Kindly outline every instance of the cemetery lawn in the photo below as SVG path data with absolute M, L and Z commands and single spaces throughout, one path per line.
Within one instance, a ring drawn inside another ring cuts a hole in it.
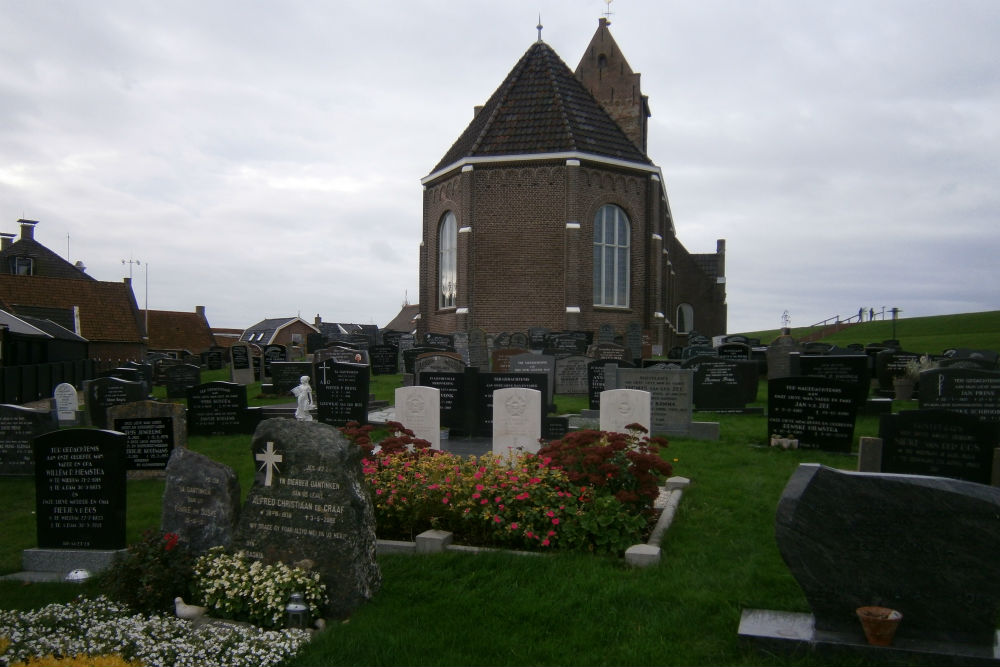
M 661 565 L 643 570 L 627 567 L 621 559 L 564 553 L 541 556 L 484 555 L 380 556 L 383 589 L 345 624 L 331 624 L 287 664 L 297 665 L 408 664 L 433 665 L 599 665 L 721 665 L 864 664 L 847 656 L 783 656 L 741 646 L 736 635 L 741 611 L 746 608 L 808 612 L 807 602 L 780 557 L 774 539 L 774 512 L 784 486 L 799 462 L 817 462 L 842 469 L 855 469 L 853 456 L 802 450 L 783 450 L 767 447 L 766 417 L 696 413 L 696 421 L 720 421 L 722 437 L 717 443 L 674 438 L 664 453 L 679 475 L 692 479 L 665 538 Z M 20 570 L 21 550 L 35 545 L 32 481 L 1 479 L 0 500 L 7 510 L 0 518 L 0 574 Z M 24 609 L 99 593 L 92 585 L 0 583 L 0 607 Z M 250 436 L 190 437 L 189 447 L 235 468 L 245 495 L 255 472 L 249 456 Z M 128 541 L 138 541 L 145 529 L 158 527 L 163 483 L 154 479 L 128 482 Z M 877 434 L 876 417 L 859 418 L 855 436 Z M 577 399 L 556 397 L 562 412 Z M 895 403 L 895 410 L 915 408 L 916 403 Z M 399 377 L 387 376 L 384 391 Z M 766 397 L 766 382 L 762 381 L 759 396 Z

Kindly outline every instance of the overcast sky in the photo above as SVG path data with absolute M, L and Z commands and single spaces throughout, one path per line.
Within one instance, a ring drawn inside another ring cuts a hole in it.
M 187 311 L 204 304 L 211 326 L 244 328 L 268 316 L 386 325 L 405 300 L 416 303 L 422 207 L 421 182 L 536 38 L 539 12 L 545 40 L 574 70 L 607 7 L 603 0 L 272 1 L 4 0 L 0 4 L 0 231 L 17 232 L 17 218 L 39 220 L 35 238 L 101 280 L 116 281 L 132 273 L 137 303 L 152 309 Z M 777 328 L 786 310 L 794 327 L 856 314 L 859 308 L 901 308 L 903 317 L 999 309 L 1000 278 L 1000 3 L 995 0 L 782 0 L 615 0 L 610 29 L 650 100 L 649 156 L 662 169 L 679 238 L 691 252 L 712 252 L 726 238 L 729 332 Z

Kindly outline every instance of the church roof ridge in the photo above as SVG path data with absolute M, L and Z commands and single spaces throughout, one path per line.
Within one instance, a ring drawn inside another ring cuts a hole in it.
M 432 173 L 471 157 L 560 153 L 582 153 L 632 162 L 652 164 L 648 157 L 637 147 L 551 47 L 543 41 L 537 41 L 530 46 L 434 169 Z

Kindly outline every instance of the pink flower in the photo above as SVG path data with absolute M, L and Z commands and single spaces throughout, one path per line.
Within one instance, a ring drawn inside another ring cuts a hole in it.
M 446 496 L 442 499 L 442 503 L 445 504 L 446 504 L 449 502 L 449 498 Z
M 484 505 L 488 503 L 489 502 L 488 499 L 483 498 L 481 501 L 481 505 Z
M 550 521 L 552 521 L 552 524 L 557 525 L 559 524 L 560 520 L 559 518 L 554 518 Z
M 550 544 L 550 543 L 549 539 L 543 539 L 541 543 L 542 546 L 549 546 Z
M 485 487 L 481 484 L 476 484 L 475 486 L 475 490 L 477 491 L 481 491 L 484 490 Z
M 473 475 L 474 479 L 481 479 L 483 475 L 482 472 L 478 472 L 478 471 Z
M 510 524 L 510 528 L 513 530 L 517 530 L 519 526 L 519 524 L 515 522 L 514 522 Z
M 516 498 L 518 500 L 524 500 L 529 498 L 530 497 L 529 493 L 525 492 L 522 493 L 517 495 Z
M 551 518 L 555 516 L 555 515 L 554 511 L 550 510 L 546 512 L 546 516 L 550 517 Z
M 501 517 L 497 515 L 495 515 L 494 518 L 494 522 L 499 523 L 502 521 Z
M 439 488 L 439 484 L 437 484 L 436 483 L 428 486 L 428 490 L 435 490 Z

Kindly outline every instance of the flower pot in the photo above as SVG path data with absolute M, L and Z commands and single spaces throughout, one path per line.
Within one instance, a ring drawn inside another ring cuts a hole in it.
M 911 400 L 913 394 L 915 383 L 911 380 L 907 378 L 896 378 L 893 382 L 896 400 Z
M 902 618 L 902 614 L 898 611 L 883 607 L 875 606 L 866 606 L 857 608 L 856 612 L 861 622 L 868 644 L 879 646 L 887 646 L 891 645 L 898 626 Z

